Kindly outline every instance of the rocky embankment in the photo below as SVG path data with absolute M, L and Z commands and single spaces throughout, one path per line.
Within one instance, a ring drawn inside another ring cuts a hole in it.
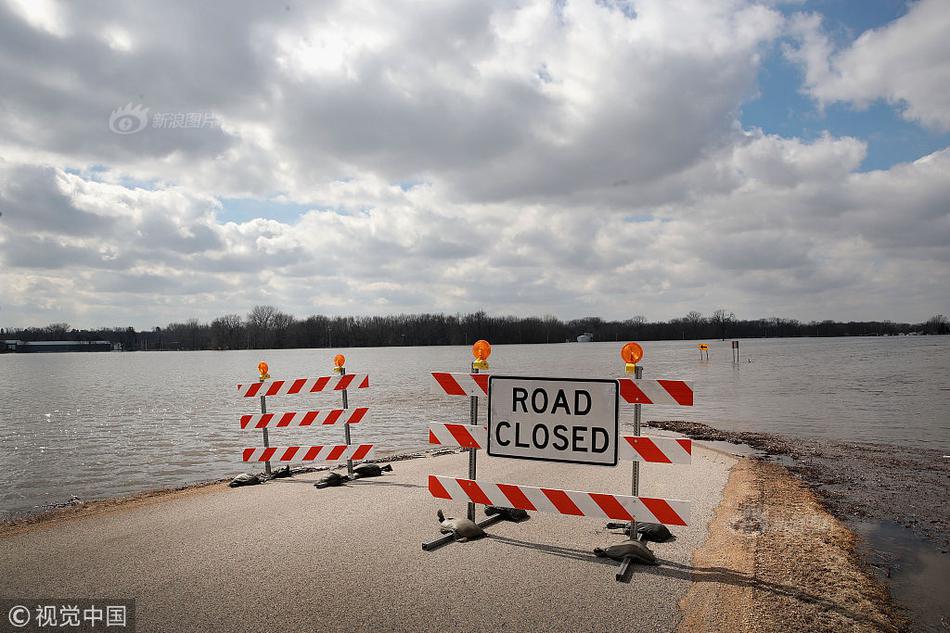
M 760 433 L 724 431 L 699 423 L 679 421 L 649 421 L 650 426 L 680 433 L 701 441 L 724 441 L 737 444 L 745 444 L 767 455 L 787 457 L 792 462 L 785 466 L 807 483 L 835 516 L 844 520 L 894 521 L 912 530 L 916 535 L 929 541 L 944 554 L 950 552 L 950 505 L 948 495 L 950 488 L 950 461 L 938 451 L 871 443 L 843 442 L 831 440 L 809 441 L 784 436 Z

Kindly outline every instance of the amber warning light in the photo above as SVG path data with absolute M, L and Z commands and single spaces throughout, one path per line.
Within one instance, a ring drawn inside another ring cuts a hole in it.
M 625 373 L 630 374 L 634 374 L 636 370 L 636 365 L 643 357 L 643 349 L 637 342 L 629 342 L 621 348 L 620 354 L 625 363 Z
M 491 354 L 491 346 L 489 342 L 485 340 L 479 340 L 472 345 L 472 354 L 475 359 L 472 364 L 472 369 L 483 370 L 487 370 L 489 367 L 487 360 Z

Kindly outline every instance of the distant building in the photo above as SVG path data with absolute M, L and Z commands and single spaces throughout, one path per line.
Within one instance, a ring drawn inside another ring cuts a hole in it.
M 581 335 L 577 336 L 576 341 L 580 343 L 588 343 L 593 342 L 593 338 L 594 338 L 592 333 L 584 333 Z
M 37 341 L 3 340 L 0 352 L 33 353 L 76 352 L 107 352 L 114 350 L 113 344 L 108 341 Z

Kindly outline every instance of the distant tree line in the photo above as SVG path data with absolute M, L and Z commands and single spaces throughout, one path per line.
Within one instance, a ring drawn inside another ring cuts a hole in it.
M 64 322 L 45 326 L 0 330 L 0 338 L 30 341 L 57 340 L 105 340 L 121 344 L 124 350 L 173 350 L 371 347 L 390 346 L 463 345 L 482 338 L 498 344 L 527 343 L 553 343 L 575 340 L 578 335 L 590 333 L 595 341 L 656 340 L 743 338 L 862 336 L 880 336 L 906 334 L 950 334 L 950 322 L 945 315 L 936 315 L 924 323 L 912 324 L 887 321 L 839 322 L 829 320 L 805 322 L 777 317 L 743 320 L 726 310 L 717 310 L 707 317 L 696 311 L 668 321 L 649 322 L 642 315 L 619 321 L 606 321 L 596 316 L 564 321 L 553 316 L 533 317 L 491 316 L 482 311 L 469 314 L 410 314 L 386 316 L 330 317 L 319 315 L 298 319 L 272 306 L 256 306 L 247 315 L 229 314 L 218 317 L 205 324 L 196 319 L 139 332 L 130 326 L 77 331 Z

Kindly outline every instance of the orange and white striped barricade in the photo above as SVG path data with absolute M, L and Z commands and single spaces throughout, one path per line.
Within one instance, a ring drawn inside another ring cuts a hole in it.
M 430 385 L 433 392 L 453 396 L 468 396 L 470 400 L 470 426 L 477 426 L 479 397 L 484 397 L 488 395 L 489 374 L 479 373 L 479 369 L 474 368 L 474 364 L 470 373 L 432 372 L 432 381 Z M 462 448 L 469 449 L 469 478 L 475 478 L 477 470 L 477 461 L 476 447 L 466 446 Z M 469 503 L 467 510 L 469 520 L 475 521 L 475 504 Z
M 448 500 L 470 501 L 478 504 L 515 508 L 527 511 L 555 513 L 563 515 L 604 518 L 626 521 L 632 521 L 637 517 L 666 525 L 686 526 L 689 520 L 690 502 L 681 500 L 640 497 L 488 482 L 433 475 L 428 475 L 428 490 L 433 497 Z
M 483 426 L 448 423 L 429 423 L 429 443 L 434 445 L 455 446 L 467 449 L 483 449 L 487 447 L 487 427 Z
M 634 374 L 634 378 L 618 378 L 618 387 L 623 401 L 634 405 L 634 428 L 635 436 L 622 438 L 621 450 L 626 453 L 633 453 L 642 458 L 633 460 L 631 476 L 631 496 L 639 496 L 640 462 L 682 464 L 691 462 L 691 440 L 684 438 L 648 438 L 640 436 L 641 428 L 642 405 L 653 405 L 694 406 L 694 393 L 690 382 L 664 379 L 646 380 L 642 379 L 643 365 L 637 365 L 644 355 L 641 347 L 635 343 L 629 343 L 621 349 L 621 357 L 626 363 L 626 372 Z M 624 580 L 631 565 L 631 560 L 625 557 L 616 576 L 617 580 Z M 634 517 L 627 528 L 630 538 L 637 538 L 637 523 Z
M 624 461 L 666 464 L 687 464 L 691 462 L 692 442 L 686 438 L 647 437 L 639 434 L 624 436 L 619 433 L 619 406 L 622 392 L 626 401 L 672 402 L 692 406 L 692 389 L 681 381 L 631 381 L 626 388 L 616 379 L 563 379 L 543 377 L 504 376 L 495 374 L 488 379 L 487 390 L 489 400 L 487 425 L 436 423 L 429 424 L 429 440 L 431 444 L 460 446 L 471 451 L 482 450 L 495 457 L 612 466 Z M 593 492 L 490 482 L 473 477 L 461 478 L 429 475 L 428 488 L 434 498 L 574 516 L 606 518 L 630 522 L 634 530 L 637 518 L 675 526 L 686 526 L 689 520 L 690 501 Z M 484 389 L 472 376 L 441 374 L 432 376 L 440 390 L 449 395 L 462 395 Z
M 431 388 L 434 393 L 456 396 L 488 396 L 488 386 L 490 375 L 478 373 L 476 369 L 471 373 L 432 372 L 432 379 Z
M 350 375 L 346 373 L 345 366 L 345 356 L 341 354 L 337 354 L 334 359 L 334 372 L 340 375 L 341 382 Z M 348 391 L 347 386 L 343 386 L 341 390 L 342 404 L 344 410 L 348 409 Z M 351 433 L 349 424 L 344 424 L 344 437 L 346 445 L 351 445 Z M 347 472 L 349 476 L 353 476 L 353 466 L 354 458 L 348 458 L 346 461 Z M 355 384 L 362 385 L 364 381 L 368 384 L 368 376 L 364 379 L 356 378 L 357 375 L 353 374 L 354 378 L 347 385 Z
M 355 424 L 367 419 L 369 407 L 360 407 L 349 411 L 345 409 L 335 409 L 298 412 L 287 412 L 279 414 L 269 413 L 250 415 L 242 415 L 240 420 L 241 428 L 264 428 L 272 425 L 278 428 L 290 426 L 316 426 L 333 425 L 338 423 L 345 424 Z
M 634 378 L 621 378 L 617 380 L 621 399 L 627 403 L 634 404 L 634 429 L 636 437 L 640 436 L 641 405 L 660 405 L 693 406 L 694 394 L 691 383 L 679 380 L 642 380 L 643 366 L 634 364 Z M 632 495 L 639 495 L 639 461 L 652 461 L 656 463 L 690 463 L 686 461 L 669 461 L 645 459 L 634 460 L 632 468 Z M 632 450 L 641 457 L 645 452 L 658 456 L 648 441 L 630 442 L 624 437 L 624 451 Z M 682 456 L 674 445 L 665 438 L 650 438 L 655 445 L 657 441 L 670 448 L 670 454 Z M 676 442 L 681 444 L 687 451 L 691 451 L 691 441 L 677 437 Z M 636 526 L 632 523 L 630 527 L 635 535 Z
M 352 445 L 341 444 L 337 445 L 325 445 L 249 448 L 243 449 L 243 462 L 266 462 L 270 461 L 285 462 L 338 462 L 344 460 L 360 460 L 368 458 L 375 452 L 375 444 L 360 444 Z
M 267 397 L 290 395 L 303 395 L 335 391 L 340 392 L 353 388 L 369 388 L 369 376 L 365 374 L 346 374 L 338 376 L 325 376 L 313 378 L 301 378 L 293 380 L 276 380 L 272 382 L 256 382 L 237 385 L 239 396 L 245 398 L 258 396 Z
M 349 389 L 364 389 L 369 387 L 369 374 L 346 374 L 341 365 L 336 366 L 337 375 L 270 381 L 267 364 L 262 362 L 259 366 L 261 376 L 260 381 L 236 385 L 239 398 L 260 398 L 260 414 L 247 414 L 240 416 L 241 429 L 261 429 L 263 437 L 263 448 L 243 448 L 243 462 L 264 462 L 266 474 L 271 474 L 271 461 L 287 462 L 292 461 L 338 461 L 344 458 L 351 474 L 353 462 L 365 459 L 375 447 L 370 444 L 351 445 L 350 426 L 369 419 L 369 408 L 364 406 L 349 410 L 347 395 Z M 270 446 L 268 428 L 333 426 L 340 423 L 344 428 L 345 444 L 325 446 L 326 450 L 319 453 L 313 451 L 321 446 L 276 448 Z M 271 413 L 267 411 L 267 398 L 279 396 L 313 395 L 324 393 L 342 393 L 343 408 Z
M 490 374 L 479 373 L 490 368 L 487 361 L 491 354 L 491 345 L 485 340 L 477 340 L 472 347 L 473 362 L 472 360 L 470 373 L 432 372 L 431 388 L 436 393 L 453 396 L 468 396 L 470 400 L 470 425 L 447 425 L 447 428 L 430 428 L 430 443 L 436 437 L 435 433 L 450 433 L 454 430 L 462 435 L 466 433 L 463 427 L 478 429 L 478 399 L 488 395 Z M 474 479 L 477 475 L 477 442 L 472 440 L 462 444 L 457 444 L 468 451 L 468 477 Z M 440 546 L 452 540 L 452 535 L 443 535 L 433 540 L 423 543 L 423 550 L 429 550 Z M 470 521 L 475 521 L 475 504 L 470 501 L 467 505 L 467 516 Z M 486 521 L 491 523 L 499 519 L 491 518 Z
M 632 404 L 693 406 L 693 391 L 691 383 L 679 380 L 651 380 L 620 378 L 618 380 L 621 398 L 626 402 Z M 637 374 L 642 376 L 642 366 L 637 366 Z
M 691 464 L 692 440 L 687 438 L 636 436 L 621 436 L 618 451 L 618 459 L 624 461 L 635 461 L 671 464 Z M 455 446 L 472 449 L 485 449 L 487 445 L 487 427 L 447 423 L 429 423 L 429 443 L 434 445 Z

